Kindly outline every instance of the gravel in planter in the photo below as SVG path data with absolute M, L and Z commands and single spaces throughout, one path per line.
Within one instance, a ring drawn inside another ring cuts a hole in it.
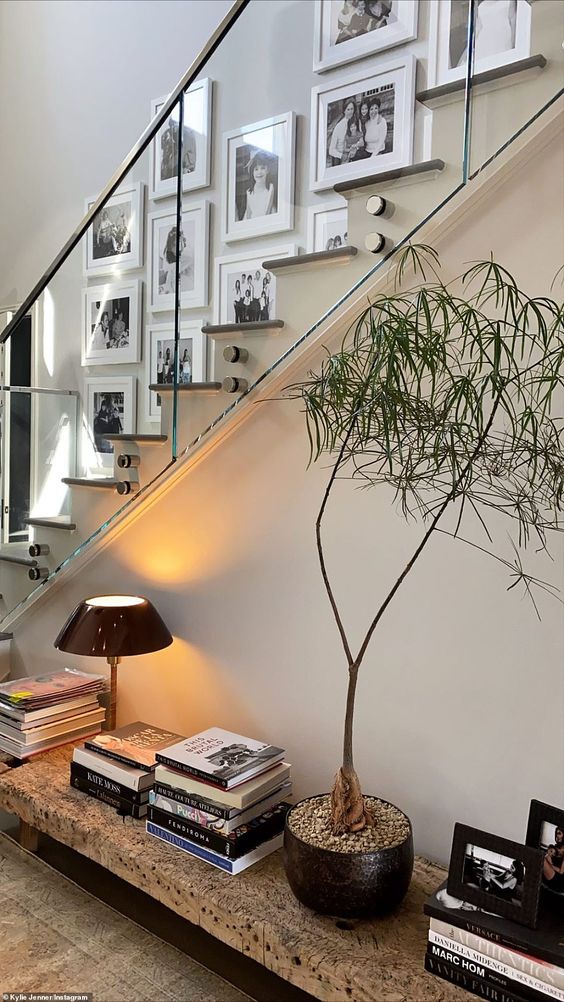
M 366 828 L 359 832 L 333 835 L 330 825 L 331 801 L 330 795 L 304 800 L 294 808 L 288 816 L 287 823 L 293 834 L 309 844 L 319 848 L 341 852 L 371 852 L 401 844 L 409 836 L 410 828 L 408 820 L 403 813 L 393 806 L 373 797 L 364 798 L 374 817 L 374 826 Z

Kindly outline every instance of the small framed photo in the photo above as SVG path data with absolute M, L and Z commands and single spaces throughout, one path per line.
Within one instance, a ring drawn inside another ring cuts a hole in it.
M 81 364 L 85 366 L 139 362 L 141 354 L 140 324 L 141 318 L 141 297 L 142 283 L 138 279 L 127 283 L 114 283 L 88 287 L 83 294 L 83 331 Z
M 377 72 L 368 69 L 334 82 L 312 88 L 311 117 L 312 124 L 310 159 L 311 189 L 315 191 L 329 188 L 338 182 L 409 165 L 412 161 L 414 116 L 415 57 L 406 55 L 397 60 L 381 63 Z
M 473 904 L 482 909 L 507 918 L 532 928 L 536 927 L 543 858 L 543 852 L 539 849 L 523 845 L 504 838 L 457 823 L 455 826 L 447 886 L 448 894 Z
M 182 191 L 186 192 L 209 186 L 211 163 L 211 129 L 212 81 L 206 78 L 193 84 L 184 94 L 182 165 Z M 152 145 L 149 193 L 151 200 L 177 194 L 179 115 L 177 104 L 165 124 L 158 133 Z M 151 111 L 153 118 L 159 113 L 167 98 L 152 100 Z
M 314 56 L 313 69 L 319 72 L 374 54 L 404 43 L 417 37 L 418 0 L 315 0 Z
M 87 276 L 114 272 L 118 276 L 121 272 L 138 268 L 143 265 L 143 238 L 144 184 L 135 183 L 121 189 L 112 196 L 95 216 L 84 238 L 84 272 Z M 96 199 L 91 198 L 86 201 L 86 211 L 90 210 Z
M 255 237 L 292 229 L 294 224 L 294 167 L 295 145 L 295 113 L 289 112 L 225 133 L 223 139 L 223 168 L 222 185 L 224 193 L 222 212 L 222 240 L 228 242 Z
M 174 383 L 174 324 L 150 324 L 146 329 L 147 342 L 146 355 L 146 379 L 147 389 L 145 403 L 145 416 L 148 421 L 159 421 L 161 414 L 160 398 L 158 393 L 149 389 L 150 384 L 170 385 Z M 177 384 L 205 381 L 205 339 L 201 329 L 202 323 L 194 321 L 181 324 L 178 345 L 178 377 Z
M 183 207 L 181 218 L 180 251 L 180 304 L 182 309 L 186 309 L 206 306 L 208 298 L 209 209 L 209 202 L 206 200 Z M 174 310 L 175 295 L 177 239 L 177 219 L 175 211 L 167 210 L 148 214 L 149 279 L 149 308 L 153 311 Z
M 527 845 L 541 850 L 543 854 L 542 889 L 547 892 L 553 902 L 558 904 L 560 909 L 564 909 L 564 809 L 551 806 L 536 800 L 531 800 L 526 839 Z
M 312 252 L 333 250 L 348 245 L 348 207 L 340 200 L 332 201 L 310 207 L 308 211 L 307 244 L 307 251 Z
M 506 0 L 502 3 L 493 3 L 489 0 L 477 0 L 475 20 L 475 39 L 474 72 L 476 74 L 502 66 L 529 56 L 531 45 L 531 5 L 529 0 Z M 466 77 L 469 0 L 432 0 L 429 49 L 429 87 L 434 87 Z
M 276 276 L 262 267 L 265 260 L 295 255 L 298 248 L 294 245 L 287 245 L 282 247 L 264 248 L 260 256 L 243 254 L 215 258 L 215 322 L 219 324 L 255 322 L 255 321 L 278 319 L 276 309 Z
M 92 377 L 84 380 L 85 393 L 84 406 L 86 421 L 85 461 L 88 468 L 105 467 L 113 467 L 113 444 L 104 437 L 108 434 L 134 433 L 135 429 L 135 396 L 136 382 L 133 377 Z

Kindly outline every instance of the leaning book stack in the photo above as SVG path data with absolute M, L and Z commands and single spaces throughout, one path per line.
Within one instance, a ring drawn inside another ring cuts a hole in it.
M 124 727 L 92 737 L 81 746 L 74 748 L 71 765 L 70 782 L 72 787 L 115 808 L 121 816 L 146 817 L 149 798 L 149 793 L 153 786 L 157 751 L 180 738 L 178 734 L 137 721 Z
M 155 786 L 150 792 L 147 825 L 148 833 L 232 875 L 239 873 L 281 846 L 285 819 L 292 791 L 290 765 L 283 761 L 285 750 L 217 728 L 211 728 L 156 753 Z
M 100 731 L 105 712 L 98 699 L 104 683 L 104 676 L 86 673 L 73 668 L 64 668 L 59 670 L 7 682 L 0 685 L 0 750 L 22 761 L 66 743 L 95 735 Z
M 552 999 L 564 1002 L 564 923 L 562 917 L 548 911 L 541 912 L 536 930 L 530 929 L 500 916 L 477 910 L 468 911 L 465 903 L 448 895 L 445 883 L 425 902 L 424 911 L 431 918 L 425 966 L 428 971 L 482 998 L 498 1002 L 544 1002 Z

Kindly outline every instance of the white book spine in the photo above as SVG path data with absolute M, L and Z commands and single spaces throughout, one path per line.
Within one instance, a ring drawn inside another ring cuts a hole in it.
M 75 748 L 73 754 L 73 761 L 89 769 L 136 791 L 148 789 L 153 785 L 154 779 L 152 774 L 120 763 L 114 762 L 107 757 L 83 748 Z

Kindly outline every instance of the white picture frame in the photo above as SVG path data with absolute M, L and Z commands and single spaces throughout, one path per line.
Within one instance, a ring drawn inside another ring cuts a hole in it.
M 335 237 L 339 238 L 339 247 L 348 245 L 348 207 L 345 199 L 333 199 L 308 207 L 307 230 L 307 252 L 312 253 L 334 249 Z M 331 246 L 328 245 L 331 240 Z
M 364 15 L 360 16 L 350 0 L 315 0 L 314 50 L 313 70 L 320 73 L 341 65 L 384 51 L 417 38 L 418 0 L 362 0 L 366 8 Z M 370 10 L 379 8 L 379 16 L 370 16 Z
M 83 290 L 81 366 L 91 366 L 140 362 L 141 355 L 142 282 L 137 279 L 127 282 L 90 286 Z
M 311 101 L 310 187 L 314 192 L 332 188 L 336 182 L 351 181 L 358 177 L 408 166 L 412 163 L 413 151 L 415 82 L 416 61 L 412 54 L 405 54 L 400 57 L 379 63 L 378 68 L 357 69 L 356 73 L 313 87 Z M 375 112 L 375 128 L 368 131 L 367 118 L 372 116 L 371 105 L 380 103 L 380 109 Z M 347 117 L 355 122 L 355 135 L 348 136 L 346 131 L 349 127 Z M 374 152 L 368 153 L 370 146 L 374 147 Z M 335 155 L 341 152 L 342 159 Z
M 208 301 L 209 214 L 211 204 L 206 200 L 188 204 L 182 207 L 181 221 L 184 245 L 181 255 L 181 284 L 180 309 L 204 308 Z M 149 309 L 154 312 L 175 310 L 175 292 L 176 232 L 177 216 L 174 208 L 159 210 L 148 215 L 148 299 Z
M 148 422 L 160 422 L 161 410 L 157 393 L 149 389 L 150 385 L 162 381 L 166 384 L 173 382 L 172 369 L 167 370 L 166 352 L 168 348 L 170 358 L 174 359 L 174 321 L 169 323 L 149 324 L 146 328 L 146 372 L 145 417 Z M 190 320 L 180 324 L 179 341 L 179 384 L 186 382 L 204 382 L 206 378 L 206 338 L 202 332 L 202 321 Z M 190 364 L 190 378 L 185 378 L 186 372 L 183 364 L 185 351 L 189 352 Z M 162 359 L 159 363 L 159 349 L 162 353 Z
M 182 190 L 185 193 L 210 186 L 211 173 L 212 80 L 205 78 L 191 85 L 184 93 L 184 129 Z M 177 189 L 177 151 L 176 146 L 178 130 L 178 103 L 170 114 L 168 122 L 160 129 L 151 146 L 149 197 L 154 200 L 176 195 Z M 151 113 L 153 118 L 159 113 L 167 99 L 166 95 L 151 102 Z M 176 138 L 173 134 L 176 127 Z
M 89 473 L 94 473 L 98 470 L 105 471 L 113 467 L 114 458 L 111 443 L 103 438 L 103 430 L 100 426 L 101 421 L 107 425 L 107 433 L 118 433 L 133 434 L 135 430 L 136 400 L 136 381 L 134 377 L 97 376 L 84 378 L 83 408 L 84 412 L 83 431 L 83 461 Z M 101 420 L 102 408 L 104 412 Z
M 528 57 L 531 51 L 531 5 L 529 0 L 509 0 L 507 24 L 498 14 L 507 8 L 489 6 L 481 11 L 482 3 L 478 3 L 476 9 L 474 75 L 494 69 Z M 467 45 L 468 0 L 456 0 L 457 6 L 453 7 L 452 0 L 431 0 L 428 83 L 429 88 L 466 78 Z M 495 20 L 490 16 L 496 10 Z
M 253 290 L 248 298 L 251 304 L 258 299 L 259 307 L 254 305 L 251 316 L 257 320 L 261 319 L 261 301 L 264 279 L 268 276 L 267 303 L 262 304 L 262 319 L 279 319 L 276 315 L 276 276 L 262 267 L 264 261 L 282 257 L 297 255 L 297 247 L 294 243 L 288 245 L 263 248 L 258 255 L 256 251 L 215 258 L 214 311 L 214 323 L 219 324 L 244 322 L 252 317 L 243 315 L 243 309 L 235 310 L 235 287 L 238 280 L 245 313 L 247 309 L 245 302 L 246 288 L 241 276 L 252 274 L 251 286 Z
M 296 117 L 294 112 L 287 112 L 225 133 L 223 137 L 222 186 L 223 192 L 221 230 L 222 240 L 227 243 L 294 229 L 295 130 Z
M 97 276 L 101 274 L 113 274 L 118 276 L 123 272 L 141 268 L 143 262 L 144 183 L 133 183 L 119 189 L 108 200 L 92 221 L 84 238 L 84 275 L 89 276 Z M 89 212 L 97 197 L 91 197 L 85 202 L 86 211 Z

